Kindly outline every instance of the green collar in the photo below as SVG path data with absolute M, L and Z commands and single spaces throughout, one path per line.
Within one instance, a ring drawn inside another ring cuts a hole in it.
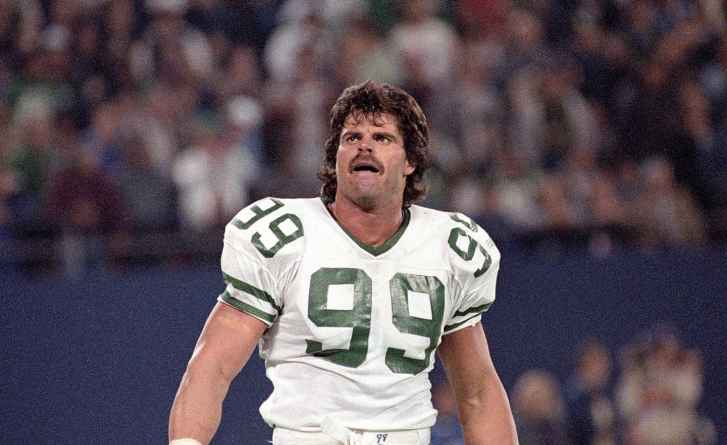
M 388 251 L 397 243 L 404 233 L 409 224 L 411 218 L 409 208 L 403 208 L 403 219 L 401 224 L 395 233 L 381 245 L 375 246 L 365 243 L 359 240 L 342 225 L 340 223 L 325 202 L 322 203 L 333 219 L 346 234 L 350 238 L 362 249 L 374 256 L 378 256 Z

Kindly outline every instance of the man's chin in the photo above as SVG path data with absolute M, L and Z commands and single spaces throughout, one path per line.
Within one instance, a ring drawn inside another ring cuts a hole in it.
M 393 199 L 396 194 L 394 190 L 389 189 L 387 192 L 381 184 L 365 184 L 359 183 L 357 184 L 352 184 L 344 190 L 340 189 L 344 198 L 355 205 L 362 210 L 369 212 L 386 205 Z
M 365 211 L 369 211 L 374 210 L 377 206 L 379 199 L 371 195 L 362 195 L 357 197 L 352 200 L 356 206 Z

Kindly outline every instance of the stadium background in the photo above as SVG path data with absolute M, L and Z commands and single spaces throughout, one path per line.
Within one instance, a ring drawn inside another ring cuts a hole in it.
M 679 435 L 680 420 L 702 418 L 695 430 L 705 443 L 724 443 L 727 426 L 724 336 L 727 257 L 727 40 L 724 3 L 712 0 L 425 1 L 171 0 L 0 0 L 0 295 L 7 309 L 0 316 L 4 342 L 0 378 L 2 443 L 163 443 L 169 406 L 199 330 L 222 285 L 217 266 L 223 225 L 238 209 L 260 196 L 303 196 L 318 193 L 316 176 L 329 106 L 345 85 L 369 78 L 395 83 L 414 93 L 432 120 L 434 162 L 426 205 L 468 213 L 493 235 L 504 255 L 497 303 L 485 318 L 494 358 L 510 394 L 520 394 L 522 376 L 532 369 L 543 369 L 557 384 L 549 421 L 554 435 L 571 425 L 570 393 L 580 342 L 593 337 L 605 345 L 612 365 L 603 393 L 610 401 L 619 437 L 647 440 L 655 427 Z M 260 361 L 254 359 L 233 386 L 217 443 L 263 443 L 269 433 L 256 411 L 268 388 Z M 519 425 L 528 430 L 527 402 L 520 411 L 514 399 Z M 438 386 L 444 377 L 438 368 L 432 379 Z

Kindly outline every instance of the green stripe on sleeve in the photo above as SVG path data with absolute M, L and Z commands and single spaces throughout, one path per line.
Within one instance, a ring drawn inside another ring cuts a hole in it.
M 463 321 L 456 323 L 452 325 L 445 326 L 444 331 L 444 333 L 447 333 L 466 323 L 470 321 L 474 318 L 481 315 L 481 311 L 469 317 Z
M 246 303 L 240 301 L 231 296 L 228 292 L 224 292 L 220 297 L 223 302 L 231 306 L 240 311 L 248 314 L 254 317 L 259 319 L 268 325 L 272 325 L 275 317 L 253 306 Z
M 471 308 L 464 311 L 459 311 L 454 314 L 454 318 L 455 317 L 461 316 L 473 313 L 479 313 L 486 312 L 490 307 L 493 303 L 491 302 L 480 306 L 476 306 Z
M 252 285 L 242 281 L 238 279 L 227 274 L 223 273 L 224 280 L 238 290 L 244 292 L 268 303 L 277 311 L 280 312 L 281 308 L 277 305 L 271 295 L 264 291 Z

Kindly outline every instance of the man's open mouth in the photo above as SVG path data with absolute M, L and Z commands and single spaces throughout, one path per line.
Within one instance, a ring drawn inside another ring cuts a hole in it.
M 375 163 L 366 161 L 359 161 L 352 164 L 351 171 L 354 172 L 367 172 L 380 173 L 380 169 Z

